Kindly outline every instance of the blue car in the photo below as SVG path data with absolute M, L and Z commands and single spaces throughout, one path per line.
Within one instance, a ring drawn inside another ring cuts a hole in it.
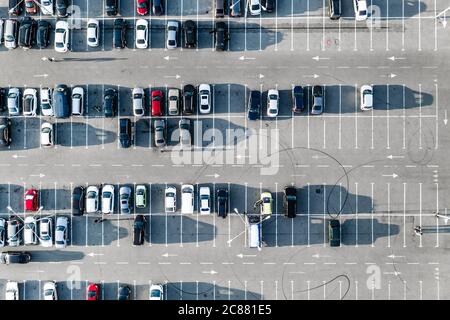
M 296 113 L 299 113 L 303 111 L 304 109 L 304 97 L 303 88 L 300 86 L 295 86 L 292 90 L 292 98 L 293 104 L 292 111 Z
M 256 120 L 260 118 L 261 102 L 261 95 L 260 91 L 251 91 L 249 100 L 248 109 L 248 119 L 251 120 Z

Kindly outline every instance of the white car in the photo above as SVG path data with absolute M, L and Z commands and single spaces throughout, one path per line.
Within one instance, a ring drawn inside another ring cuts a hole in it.
M 72 115 L 76 115 L 79 116 L 83 115 L 84 109 L 84 89 L 81 87 L 74 87 L 72 91 L 71 99 L 72 101 L 71 106 L 72 104 Z
M 144 19 L 140 19 L 136 21 L 136 35 L 135 44 L 136 48 L 143 49 L 144 49 L 148 48 L 148 21 Z
M 141 88 L 133 88 L 132 93 L 132 98 L 133 110 L 134 116 L 141 117 L 139 116 L 144 116 L 145 112 L 144 108 L 144 104 L 145 94 L 143 89 Z
M 181 212 L 183 214 L 192 214 L 194 210 L 194 186 L 185 184 L 186 185 L 182 185 L 181 190 L 181 201 L 182 199 Z
M 52 218 L 48 217 L 47 217 L 40 219 L 39 234 L 40 242 L 43 247 L 52 247 L 53 243 L 53 222 Z
M 99 188 L 95 186 L 89 186 L 86 191 L 86 213 L 94 213 L 98 212 L 99 208 Z
M 355 20 L 359 21 L 363 21 L 367 19 L 368 15 L 367 10 L 367 4 L 366 0 L 353 0 L 353 4 L 355 15 Z
M 40 89 L 40 107 L 42 115 L 47 116 L 53 116 L 53 110 L 51 96 L 52 98 L 52 89 L 48 87 L 44 87 Z
M 7 104 L 9 115 L 19 115 L 20 113 L 20 107 L 19 109 L 20 101 L 20 90 L 17 88 L 10 88 L 8 91 L 7 100 Z
M 165 212 L 168 213 L 176 212 L 176 202 L 177 192 L 175 187 L 171 186 L 167 186 L 165 190 Z
M 18 284 L 17 282 L 9 281 L 6 284 L 5 300 L 19 300 L 19 291 Z
M 203 114 L 207 114 L 211 112 L 211 88 L 209 84 L 200 84 L 198 91 L 199 92 L 200 106 L 200 113 Z
M 64 53 L 68 51 L 69 47 L 69 27 L 67 22 L 65 21 L 60 21 L 62 20 L 56 22 L 55 29 L 55 36 L 54 45 L 55 51 L 62 53 Z
M 40 139 L 41 146 L 50 147 L 54 145 L 54 125 L 48 122 L 43 122 L 41 126 Z
M 104 185 L 102 188 L 102 202 L 101 206 L 103 214 L 107 214 L 115 212 L 114 211 L 114 186 L 112 185 Z
M 37 225 L 36 219 L 32 216 L 29 216 L 24 219 L 24 234 L 23 232 L 24 238 L 24 245 L 34 245 L 38 244 Z
M 278 115 L 279 107 L 279 94 L 278 90 L 272 89 L 268 91 L 267 104 L 267 116 L 270 117 L 275 117 Z
M 163 286 L 160 284 L 153 284 L 150 286 L 149 295 L 149 300 L 164 300 L 164 293 Z
M 87 42 L 88 46 L 93 47 L 98 47 L 99 45 L 99 21 L 95 19 L 89 19 L 87 23 Z
M 41 0 L 41 6 L 40 4 L 42 14 L 47 15 L 53 15 L 54 13 L 53 4 L 53 0 Z
M 361 102 L 360 106 L 361 110 L 372 110 L 373 108 L 373 87 L 369 85 L 362 85 L 360 89 L 360 96 Z
M 180 94 L 180 90 L 175 88 L 171 89 L 169 89 L 168 96 L 168 111 L 169 115 L 177 115 L 179 114 Z
M 208 187 L 200 187 L 199 191 L 200 201 L 200 214 L 210 214 L 211 199 L 211 195 L 210 188 Z
M 260 15 L 261 13 L 261 5 L 260 0 L 251 0 L 247 3 L 249 3 L 249 10 L 251 15 Z
M 47 281 L 49 282 L 44 283 L 43 288 L 43 294 L 44 300 L 58 300 L 57 291 L 57 285 L 56 283 L 52 281 Z
M 69 241 L 69 221 L 68 217 L 62 216 L 58 217 L 57 217 L 56 221 L 55 234 L 55 247 L 58 248 L 65 248 L 67 245 Z
M 176 49 L 177 47 L 177 41 L 178 35 L 179 23 L 176 21 L 168 21 L 167 24 L 167 40 L 166 45 L 167 49 Z
M 26 116 L 36 116 L 37 106 L 37 90 L 32 88 L 26 88 L 23 94 L 23 115 Z

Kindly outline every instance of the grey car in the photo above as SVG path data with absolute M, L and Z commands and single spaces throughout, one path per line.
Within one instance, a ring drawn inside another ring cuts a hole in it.
M 169 90 L 168 95 L 168 111 L 169 115 L 177 115 L 179 114 L 180 94 L 180 90 L 176 88 L 173 88 Z
M 179 124 L 180 138 L 179 138 L 182 150 L 183 149 L 187 149 L 191 147 L 191 136 L 190 132 L 191 126 L 191 121 L 188 119 L 184 119 L 179 120 Z
M 165 120 L 159 119 L 157 120 L 155 120 L 154 124 L 155 136 L 154 134 L 155 140 L 155 146 L 158 147 L 164 147 L 166 144 L 165 131 L 166 133 L 166 125 Z
M 324 92 L 323 87 L 319 85 L 315 85 L 314 87 L 313 85 L 313 104 L 311 110 L 311 114 L 314 115 L 319 115 L 323 113 L 324 111 Z
M 131 199 L 131 188 L 127 186 L 123 186 L 119 188 L 120 208 L 120 213 L 123 214 L 130 214 L 131 212 L 130 207 L 131 209 L 131 203 L 130 205 Z

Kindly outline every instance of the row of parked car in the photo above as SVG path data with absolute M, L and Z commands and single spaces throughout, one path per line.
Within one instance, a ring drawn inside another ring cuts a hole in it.
M 18 215 L 7 220 L 4 218 L 0 218 L 0 247 L 8 246 L 15 247 L 22 245 L 35 245 L 39 244 L 42 246 L 47 248 L 55 245 L 56 248 L 65 248 L 70 241 L 69 232 L 70 221 L 68 217 L 62 216 L 56 217 L 56 224 L 54 229 L 54 221 L 52 217 L 36 216 L 27 216 L 23 218 Z
M 58 300 L 58 287 L 57 282 L 53 281 L 46 281 L 42 286 L 42 294 L 43 300 Z M 5 288 L 5 300 L 20 300 L 19 288 L 19 284 L 14 281 L 7 281 Z M 101 300 L 101 285 L 96 283 L 88 283 L 86 290 L 86 300 Z M 164 300 L 164 288 L 162 284 L 155 283 L 150 285 L 149 294 L 149 300 Z M 130 286 L 123 284 L 118 287 L 117 296 L 117 300 L 131 300 L 131 296 L 132 292 Z

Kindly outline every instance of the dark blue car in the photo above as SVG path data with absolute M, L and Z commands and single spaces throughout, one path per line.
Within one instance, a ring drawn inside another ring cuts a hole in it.
M 261 105 L 261 95 L 260 91 L 251 91 L 250 96 L 248 108 L 248 119 L 251 120 L 255 120 L 259 119 L 260 115 Z
M 293 104 L 292 111 L 296 113 L 299 113 L 303 111 L 304 109 L 304 91 L 302 87 L 300 86 L 295 86 L 292 90 L 292 98 Z

